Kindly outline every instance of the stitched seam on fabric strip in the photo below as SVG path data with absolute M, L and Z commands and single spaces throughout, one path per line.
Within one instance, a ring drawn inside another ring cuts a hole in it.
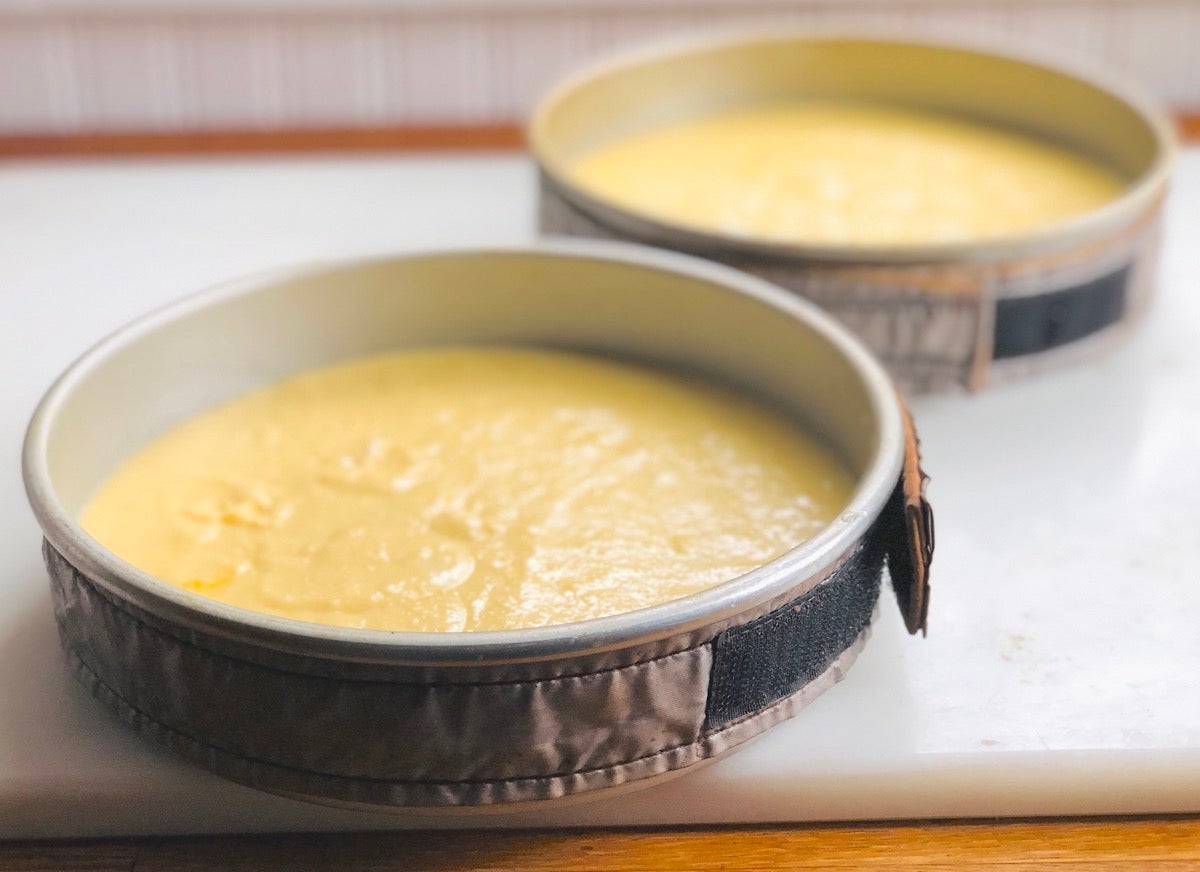
M 210 749 L 252 763 L 304 774 L 339 780 L 394 784 L 406 784 L 427 786 L 492 784 L 527 781 L 536 781 L 602 772 L 672 753 L 699 744 L 694 742 L 674 746 L 639 757 L 599 767 L 540 775 L 490 779 L 436 780 L 374 778 L 367 776 L 348 775 L 303 768 L 250 756 L 206 741 L 162 722 L 132 704 L 107 683 L 71 648 L 69 655 L 77 666 L 82 669 L 121 706 L 139 718 L 173 735 L 184 739 L 206 749 Z
M 534 686 L 561 681 L 595 678 L 657 663 L 693 652 L 710 645 L 712 640 L 656 657 L 608 669 L 536 679 L 507 679 L 502 681 L 444 682 L 424 682 L 416 680 L 389 680 L 348 677 L 332 677 L 266 664 L 218 651 L 183 638 L 174 632 L 151 625 L 126 608 L 120 601 L 112 599 L 104 589 L 93 583 L 60 554 L 63 562 L 78 582 L 95 592 L 108 606 L 124 615 L 146 630 L 172 639 L 187 647 L 202 651 L 210 656 L 279 674 L 300 676 L 307 679 L 334 682 L 348 682 L 367 685 L 408 685 L 424 687 L 498 687 L 520 685 Z
M 977 306 L 977 300 L 973 297 L 961 297 L 956 300 L 944 300 L 929 298 L 922 295 L 937 293 L 929 291 L 889 291 L 887 298 L 858 299 L 847 296 L 839 298 L 834 291 L 828 294 L 830 301 L 836 301 L 837 307 L 886 308 L 896 308 L 912 306 L 918 306 L 929 309 L 953 309 L 974 310 Z M 819 296 L 819 292 L 813 291 L 812 296 Z M 874 285 L 870 290 L 878 290 Z
M 965 356 L 953 357 L 945 357 L 932 354 L 915 354 L 909 355 L 895 354 L 891 355 L 885 354 L 877 354 L 881 360 L 914 364 L 945 365 L 960 365 L 963 361 Z
M 95 670 L 91 668 L 73 648 L 68 647 L 68 657 L 80 668 L 122 708 L 155 727 L 203 748 L 225 754 L 250 763 L 302 774 L 343 781 L 403 785 L 426 786 L 482 785 L 521 782 L 532 782 L 605 772 L 668 755 L 687 748 L 699 749 L 706 742 L 752 717 L 768 714 L 787 703 L 805 688 L 799 688 L 793 693 L 738 722 L 727 724 L 714 731 L 707 733 L 699 740 L 662 749 L 653 753 L 603 766 L 541 775 L 488 779 L 438 780 L 372 778 L 368 776 L 347 775 L 303 768 L 254 757 L 213 744 L 162 722 L 131 703 L 107 683 Z M 826 673 L 822 672 L 813 682 Z

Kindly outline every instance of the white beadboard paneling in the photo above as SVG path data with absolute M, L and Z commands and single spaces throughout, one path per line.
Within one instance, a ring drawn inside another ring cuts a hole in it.
M 497 117 L 514 118 L 523 116 L 530 107 L 530 96 L 542 93 L 578 64 L 580 58 L 595 56 L 611 46 L 623 44 L 624 40 L 618 39 L 604 42 L 602 28 L 589 26 L 589 22 L 569 16 L 536 18 L 523 22 L 497 26 L 494 31 L 493 50 L 502 69 L 497 69 Z
M 179 94 L 159 90 L 175 78 L 177 67 L 175 50 L 156 44 L 156 39 L 170 38 L 170 33 L 141 22 L 120 23 L 87 22 L 74 29 L 74 68 L 79 95 L 80 120 L 86 125 L 138 130 L 169 126 L 178 119 Z
M 179 46 L 182 33 L 179 29 L 162 22 L 152 22 L 147 24 L 147 60 L 151 78 L 154 119 L 161 128 L 175 129 L 185 125 L 184 108 L 185 104 L 183 70 L 179 60 L 181 55 Z
M 49 28 L 42 24 L 21 22 L 8 27 L 0 27 L 0 129 L 18 129 L 48 125 L 56 126 L 54 115 L 49 109 L 53 101 L 52 86 L 48 67 L 57 62 L 52 57 L 49 43 Z
M 133 0 L 86 3 L 63 0 L 0 4 L 0 134 L 97 130 L 234 129 L 510 122 L 523 118 L 540 92 L 567 71 L 608 52 L 671 34 L 736 25 L 787 23 L 823 28 L 880 30 L 973 40 L 1123 74 L 1177 109 L 1200 110 L 1200 0 L 852 0 L 776 0 L 752 5 L 731 0 L 453 0 L 359 0 L 347 5 L 324 0 L 238 0 L 204 4 L 190 0 Z
M 281 93 L 285 117 L 289 123 L 334 127 L 352 125 L 371 115 L 368 102 L 370 95 L 370 76 L 379 74 L 368 66 L 360 70 L 359 55 L 361 50 L 356 37 L 361 30 L 353 20 L 306 20 L 281 30 L 279 34 Z
M 44 122 L 48 128 L 68 130 L 88 127 L 83 115 L 82 78 L 78 63 L 78 28 L 66 23 L 51 22 L 46 26 L 41 42 L 45 55 L 44 61 L 38 69 L 45 75 L 45 87 L 50 99 L 45 108 Z
M 179 37 L 178 63 L 181 83 L 179 111 L 187 127 L 236 128 L 270 128 L 286 124 L 283 93 L 285 86 L 279 32 L 288 28 L 290 23 L 267 21 L 194 20 L 176 25 Z
M 354 74 L 354 102 L 360 122 L 367 125 L 380 125 L 395 117 L 403 103 L 401 77 L 396 69 L 394 53 L 388 47 L 402 38 L 403 29 L 393 20 L 380 21 L 362 17 L 352 20 L 349 38 Z
M 1196 107 L 1200 104 L 1200 0 L 1177 0 L 1173 3 L 1121 4 L 1113 7 L 1108 21 L 1109 28 L 1103 54 L 1111 60 L 1116 69 L 1154 84 L 1164 101 Z

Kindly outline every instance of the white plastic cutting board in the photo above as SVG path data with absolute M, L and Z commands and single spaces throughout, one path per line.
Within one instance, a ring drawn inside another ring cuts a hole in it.
M 225 278 L 296 261 L 457 244 L 522 242 L 533 236 L 533 171 L 521 158 L 0 164 L 0 611 L 0 837 L 452 826 L 522 826 L 1200 811 L 1200 151 L 1183 155 L 1172 195 L 1160 299 L 1134 340 L 1099 364 L 984 393 L 916 402 L 939 527 L 928 640 L 906 637 L 895 609 L 885 607 L 875 635 L 847 679 L 795 719 L 723 761 L 645 791 L 561 809 L 469 817 L 390 816 L 326 809 L 259 793 L 201 772 L 126 732 L 67 677 L 57 645 L 36 528 L 21 491 L 17 452 L 28 414 L 50 380 L 86 345 L 147 308 Z

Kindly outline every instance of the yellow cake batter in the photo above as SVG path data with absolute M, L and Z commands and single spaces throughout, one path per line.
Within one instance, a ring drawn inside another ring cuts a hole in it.
M 426 631 L 487 630 L 538 626 L 599 617 L 668 601 L 729 580 L 781 554 L 823 528 L 848 503 L 851 480 L 834 457 L 789 421 L 726 390 L 674 375 L 583 355 L 515 348 L 455 348 L 394 354 L 313 371 L 260 390 L 186 422 L 140 450 L 104 484 L 81 515 L 84 528 L 116 555 L 161 579 L 231 604 L 301 620 L 353 627 Z
M 994 238 L 1029 231 L 1083 214 L 1116 198 L 1126 184 L 1117 174 L 1077 153 L 992 126 L 914 110 L 864 104 L 815 102 L 761 106 L 720 112 L 626 136 L 580 156 L 570 167 L 570 175 L 584 190 L 624 207 L 661 220 L 734 235 L 798 243 L 848 245 L 911 245 Z

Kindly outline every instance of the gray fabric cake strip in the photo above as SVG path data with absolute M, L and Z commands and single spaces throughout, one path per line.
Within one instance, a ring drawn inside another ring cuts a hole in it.
M 1082 339 L 1118 322 L 1124 315 L 1131 268 L 1126 265 L 1117 270 L 1077 286 L 1036 295 L 997 299 L 996 304 L 993 352 L 993 359 L 1006 359 L 1045 351 Z
M 669 235 L 655 237 L 626 232 L 573 202 L 550 178 L 540 179 L 539 220 L 543 233 L 591 238 L 624 239 L 680 250 L 742 269 L 812 301 L 845 325 L 876 354 L 906 393 L 920 393 L 962 388 L 977 390 L 991 379 L 989 364 L 1020 363 L 1012 372 L 1027 374 L 1055 368 L 1062 358 L 1051 352 L 1108 330 L 1142 311 L 1158 240 L 1155 212 L 1148 213 L 1146 222 L 1121 235 L 1096 243 L 1037 257 L 991 262 L 958 261 L 854 263 L 754 254 L 718 246 L 701 249 L 685 246 Z M 1107 258 L 1125 250 L 1124 263 L 1099 277 L 1080 282 L 1071 274 L 1102 255 Z M 1033 294 L 1008 295 L 1006 274 L 1020 275 L 1019 285 L 1034 280 L 1045 289 Z M 993 288 L 994 294 L 983 294 L 981 288 Z
M 857 639 L 869 622 L 879 596 L 884 552 L 872 535 L 826 581 L 791 602 L 758 619 L 723 632 L 716 638 L 706 711 L 706 728 L 712 730 L 757 712 L 794 693 L 821 674 Z
M 219 652 L 205 631 L 176 630 L 85 576 L 47 542 L 45 552 L 62 640 L 75 674 L 103 703 L 139 733 L 227 777 L 260 788 L 354 804 L 393 806 L 452 806 L 542 800 L 652 777 L 725 752 L 791 715 L 800 705 L 839 679 L 863 643 L 880 590 L 881 572 L 907 546 L 902 483 L 871 531 L 829 576 L 783 607 L 704 638 L 682 636 L 660 653 L 643 654 L 635 644 L 622 665 L 604 665 L 599 654 L 580 652 L 565 675 L 555 662 L 545 672 L 514 680 L 503 663 L 466 681 L 451 669 L 428 681 L 383 667 L 370 679 L 355 677 L 356 667 L 315 655 L 296 658 L 287 669 L 270 664 L 269 653 L 246 641 L 239 654 Z M 911 585 L 900 560 L 891 570 L 898 592 Z

